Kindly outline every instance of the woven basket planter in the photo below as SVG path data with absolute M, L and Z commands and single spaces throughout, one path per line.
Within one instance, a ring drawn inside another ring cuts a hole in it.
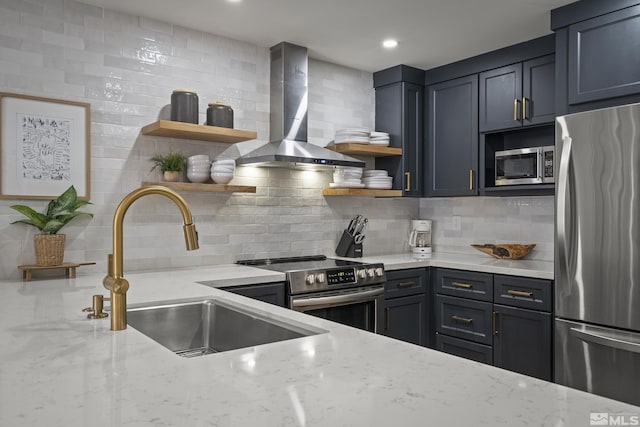
M 34 243 L 36 259 L 36 266 L 54 266 L 62 264 L 64 259 L 65 239 L 65 234 L 36 234 L 34 237 Z

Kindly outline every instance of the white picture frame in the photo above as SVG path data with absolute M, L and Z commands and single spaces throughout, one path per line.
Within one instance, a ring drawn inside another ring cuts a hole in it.
M 6 93 L 0 93 L 0 198 L 9 199 L 54 199 L 73 184 L 80 200 L 90 200 L 90 104 L 78 102 Z

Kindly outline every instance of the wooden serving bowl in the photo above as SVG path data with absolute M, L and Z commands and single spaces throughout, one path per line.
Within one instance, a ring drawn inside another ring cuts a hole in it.
M 497 259 L 510 259 L 517 260 L 526 256 L 535 248 L 536 244 L 482 244 L 484 245 L 471 244 L 472 247 Z

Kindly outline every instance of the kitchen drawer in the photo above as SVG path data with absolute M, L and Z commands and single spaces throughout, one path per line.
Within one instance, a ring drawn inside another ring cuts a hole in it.
M 491 365 L 493 364 L 493 348 L 490 346 L 456 338 L 441 334 L 436 334 L 436 349 L 443 352 L 468 359 Z
M 402 296 L 421 294 L 425 293 L 427 286 L 427 274 L 425 268 L 419 268 L 415 269 L 411 269 L 390 271 L 386 271 L 387 280 L 385 284 L 385 299 L 394 298 Z
M 553 290 L 551 281 L 546 280 L 526 278 L 510 276 L 494 275 L 494 303 L 549 312 L 552 310 L 552 298 Z
M 440 333 L 456 337 L 470 340 L 484 344 L 492 345 L 492 309 L 493 305 L 491 303 L 441 295 L 436 295 L 436 331 Z
M 467 271 L 444 269 L 436 269 L 436 285 L 435 289 L 436 293 L 474 299 L 484 301 L 492 301 L 493 295 L 493 275 L 488 273 L 473 272 Z

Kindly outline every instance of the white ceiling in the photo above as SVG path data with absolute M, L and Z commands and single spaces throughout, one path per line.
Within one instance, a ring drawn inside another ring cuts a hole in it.
M 399 64 L 403 64 L 428 69 L 551 33 L 549 10 L 575 0 L 243 0 L 232 2 L 225 0 L 83 0 L 84 2 L 115 10 L 131 13 L 268 47 L 284 41 L 306 46 L 311 57 L 367 71 L 375 71 Z M 396 38 L 400 44 L 392 51 L 382 48 L 381 43 L 384 38 Z

